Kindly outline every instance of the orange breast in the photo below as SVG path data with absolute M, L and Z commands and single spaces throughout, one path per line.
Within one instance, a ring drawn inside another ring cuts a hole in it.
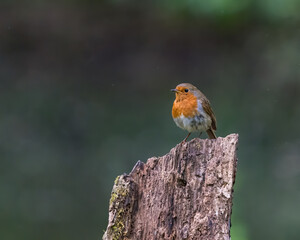
M 173 118 L 177 118 L 178 117 L 182 114 L 186 117 L 192 117 L 196 115 L 198 106 L 197 103 L 197 98 L 192 94 L 183 95 L 179 94 L 175 94 L 177 95 L 175 100 L 173 104 L 172 113 Z

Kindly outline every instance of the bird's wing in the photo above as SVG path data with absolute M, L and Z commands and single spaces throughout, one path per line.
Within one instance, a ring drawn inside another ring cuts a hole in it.
M 210 105 L 210 103 L 208 99 L 204 98 L 202 100 L 202 105 L 205 112 L 211 117 L 212 121 L 212 129 L 215 130 L 217 129 L 216 124 L 216 118 L 212 109 Z

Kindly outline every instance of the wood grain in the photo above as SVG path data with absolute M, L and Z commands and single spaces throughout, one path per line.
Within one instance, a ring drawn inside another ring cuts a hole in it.
M 130 174 L 121 175 L 116 180 L 112 192 L 109 209 L 109 221 L 107 229 L 103 237 L 104 240 L 121 239 L 151 240 L 166 239 L 177 239 L 230 240 L 230 220 L 232 208 L 233 188 L 236 173 L 238 134 L 232 134 L 224 138 L 220 137 L 214 140 L 197 138 L 185 143 L 179 144 L 164 156 L 150 158 L 145 164 L 139 161 Z

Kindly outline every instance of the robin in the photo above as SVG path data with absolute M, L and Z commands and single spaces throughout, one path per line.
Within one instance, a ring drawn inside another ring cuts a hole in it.
M 200 132 L 200 136 L 203 131 L 206 131 L 210 139 L 216 139 L 216 136 L 214 132 L 216 129 L 216 119 L 212 109 L 209 101 L 201 91 L 191 84 L 187 83 L 182 83 L 177 85 L 175 89 L 171 89 L 172 92 L 175 92 L 176 98 L 173 104 L 172 112 L 172 116 L 177 126 L 189 132 L 187 136 L 183 141 L 184 143 L 192 132 Z

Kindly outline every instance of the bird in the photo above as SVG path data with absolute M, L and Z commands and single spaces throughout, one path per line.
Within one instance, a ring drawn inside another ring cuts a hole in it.
M 203 93 L 193 85 L 189 83 L 182 83 L 177 85 L 175 89 L 171 89 L 172 92 L 175 92 L 176 97 L 173 104 L 172 111 L 172 116 L 174 121 L 178 127 L 188 131 L 188 136 L 181 142 L 186 142 L 186 141 L 192 132 L 200 132 L 200 136 L 202 132 L 206 131 L 210 139 L 217 139 L 215 132 L 217 128 L 216 118 L 212 109 L 209 101 Z

